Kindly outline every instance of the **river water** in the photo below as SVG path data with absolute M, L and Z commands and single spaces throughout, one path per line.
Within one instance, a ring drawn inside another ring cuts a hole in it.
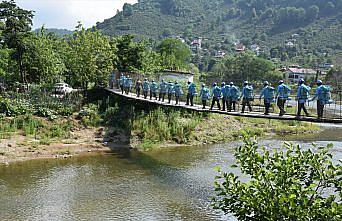
M 13 164 L 9 166 L 0 166 L 0 220 L 155 220 L 236 220 L 232 217 L 226 216 L 218 211 L 211 209 L 210 200 L 213 195 L 213 184 L 216 173 L 214 167 L 234 164 L 233 148 L 237 143 L 230 144 L 180 148 L 171 148 L 144 153 L 135 152 L 107 153 L 101 153 L 77 157 L 65 160 L 37 160 Z M 303 138 L 287 138 L 287 140 L 299 140 L 305 148 L 314 141 L 319 144 L 325 145 L 332 142 L 335 146 L 332 152 L 335 160 L 342 159 L 342 127 L 330 128 L 315 136 Z M 281 140 L 265 140 L 263 144 L 274 147 L 280 144 Z

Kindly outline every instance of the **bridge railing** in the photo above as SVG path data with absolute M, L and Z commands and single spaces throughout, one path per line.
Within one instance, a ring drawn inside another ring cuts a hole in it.
M 336 90 L 331 92 L 331 95 L 333 99 L 333 103 L 324 105 L 324 113 L 323 118 L 328 119 L 342 119 L 342 90 Z M 290 96 L 290 98 L 285 104 L 285 109 L 287 113 L 285 114 L 296 116 L 298 108 L 298 103 L 295 96 Z M 254 101 L 250 103 L 252 106 L 253 112 L 260 112 L 261 115 L 264 111 L 264 106 L 263 99 L 259 100 L 260 94 L 254 95 Z M 317 117 L 317 100 L 311 101 L 306 103 L 306 107 L 311 115 L 309 116 Z M 273 102 L 270 109 L 270 113 L 280 113 L 275 101 Z M 197 105 L 201 105 L 201 101 L 199 97 L 200 96 L 196 96 L 193 102 Z M 240 113 L 242 105 L 241 102 L 237 102 L 236 111 Z M 186 94 L 183 95 L 180 100 L 181 101 L 180 105 L 183 105 L 186 100 Z M 173 99 L 171 104 L 175 104 L 174 97 L 173 95 Z M 131 92 L 136 93 L 134 87 Z M 206 104 L 210 107 L 211 101 Z M 164 100 L 167 101 L 167 95 Z M 301 114 L 304 115 L 303 111 Z M 159 94 L 157 92 L 157 97 Z M 130 96 L 134 96 L 134 94 Z

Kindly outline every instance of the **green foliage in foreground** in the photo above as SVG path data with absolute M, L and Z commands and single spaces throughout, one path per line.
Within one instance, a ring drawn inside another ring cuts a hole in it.
M 219 209 L 227 213 L 231 213 L 240 220 L 341 220 L 342 208 L 341 199 L 342 195 L 341 191 L 342 185 L 342 166 L 333 164 L 332 159 L 332 155 L 328 153 L 332 146 L 320 147 L 313 145 L 315 150 L 301 150 L 300 146 L 289 143 L 285 143 L 285 150 L 276 150 L 272 153 L 264 147 L 260 148 L 256 140 L 252 140 L 246 136 L 244 140 L 244 145 L 237 148 L 235 152 L 235 156 L 238 164 L 243 174 L 247 175 L 250 181 L 244 182 L 235 174 L 223 172 L 218 168 L 220 175 L 216 176 L 215 189 L 217 195 L 214 199 L 214 208 Z M 233 168 L 238 167 L 234 164 Z

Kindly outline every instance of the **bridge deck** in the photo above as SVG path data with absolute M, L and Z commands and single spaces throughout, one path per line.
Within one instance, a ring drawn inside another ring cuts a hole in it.
M 337 118 L 333 119 L 328 118 L 318 119 L 314 117 L 305 117 L 297 118 L 292 115 L 288 115 L 280 116 L 274 113 L 270 113 L 270 115 L 265 115 L 259 112 L 248 112 L 246 113 L 221 111 L 217 109 L 209 110 L 209 108 L 203 110 L 201 105 L 187 106 L 182 102 L 178 105 L 175 104 L 175 101 L 172 101 L 171 104 L 153 99 L 152 100 L 148 99 L 144 99 L 143 97 L 137 97 L 134 93 L 126 94 L 122 94 L 120 90 L 114 89 L 110 89 L 106 88 L 107 91 L 116 95 L 126 98 L 130 100 L 135 100 L 141 102 L 148 103 L 161 106 L 169 107 L 186 109 L 199 112 L 205 112 L 222 114 L 226 115 L 244 117 L 257 118 L 270 119 L 290 121 L 300 121 L 320 123 L 327 123 L 340 124 L 342 123 L 342 119 Z

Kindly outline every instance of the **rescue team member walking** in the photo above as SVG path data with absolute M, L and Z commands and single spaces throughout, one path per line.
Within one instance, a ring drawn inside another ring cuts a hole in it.
M 317 86 L 318 86 L 315 92 L 314 97 L 310 100 L 313 101 L 316 99 L 317 99 L 317 114 L 319 119 L 323 118 L 324 112 L 324 107 L 326 104 L 330 104 L 332 103 L 330 89 L 331 91 L 330 87 L 322 84 L 324 83 L 320 80 L 317 81 Z
M 296 98 L 298 102 L 298 108 L 296 117 L 298 118 L 302 115 L 301 114 L 302 109 L 307 117 L 309 116 L 309 114 L 305 106 L 305 103 L 308 101 L 309 97 L 309 93 L 311 89 L 310 87 L 305 85 L 304 83 L 305 83 L 304 79 L 300 79 L 299 82 L 299 86 L 297 92 L 297 96 Z
M 139 80 L 138 80 L 135 85 L 135 88 L 137 97 L 140 97 L 141 90 L 142 86 L 142 82 Z
M 173 92 L 174 85 L 170 80 L 167 87 L 168 98 L 168 102 L 170 105 L 171 101 Z
M 249 85 L 249 82 L 247 81 L 245 81 L 241 96 L 239 100 L 242 98 L 242 109 L 241 113 L 244 113 L 246 105 L 248 106 L 250 112 L 252 112 L 251 102 L 252 102 L 254 98 L 253 93 L 253 87 Z
M 124 84 L 126 80 L 126 78 L 123 73 L 122 73 L 119 80 L 119 83 L 122 94 L 124 94 Z
M 239 98 L 239 93 L 240 93 L 238 88 L 235 86 L 233 82 L 230 82 L 230 85 L 228 97 L 229 102 L 228 103 L 228 111 L 229 113 L 232 109 L 233 107 L 233 111 L 236 111 L 236 103 L 238 102 Z
M 215 104 L 216 103 L 217 103 L 218 109 L 221 110 L 220 102 L 221 94 L 221 88 L 217 86 L 217 83 L 214 83 L 213 86 L 212 93 L 213 95 L 212 102 L 210 110 L 213 110 L 213 108 Z
M 189 105 L 194 106 L 194 101 L 193 103 L 194 95 L 195 97 L 197 93 L 196 92 L 196 85 L 193 83 L 189 81 L 188 80 L 187 93 L 187 98 L 186 105 L 187 105 L 191 104 Z
M 210 98 L 210 90 L 207 88 L 205 84 L 202 84 L 201 90 L 200 92 L 200 96 L 202 103 L 203 106 L 202 109 L 205 109 L 207 104 L 207 100 L 211 99 Z
M 150 90 L 150 84 L 147 78 L 145 78 L 143 84 L 143 91 L 144 99 L 147 99 L 148 93 Z
M 150 86 L 150 99 L 151 101 L 153 96 L 155 99 L 156 100 L 157 100 L 157 96 L 158 86 L 157 84 L 153 79 L 152 82 Z
M 283 116 L 286 113 L 285 108 L 285 104 L 288 99 L 289 101 L 289 95 L 291 91 L 291 88 L 286 85 L 283 80 L 280 80 L 278 84 L 277 90 L 276 93 L 277 105 L 280 111 L 279 116 Z
M 175 95 L 176 103 L 177 106 L 180 102 L 179 103 L 180 98 L 183 94 L 182 87 L 181 89 L 180 83 L 179 85 L 177 81 L 176 80 L 173 91 Z
M 164 101 L 167 90 L 167 87 L 168 85 L 164 80 L 163 78 L 162 80 L 159 87 L 159 101 L 165 102 Z
M 266 81 L 264 83 L 264 88 L 263 88 L 259 98 L 260 101 L 263 97 L 264 99 L 264 104 L 265 110 L 264 115 L 269 115 L 269 110 L 271 106 L 271 104 L 274 100 L 274 93 L 275 89 L 273 87 L 269 86 L 269 83 L 270 82 Z
M 229 103 L 229 94 L 230 86 L 225 84 L 225 82 L 222 82 L 221 84 L 222 100 L 222 111 L 226 111 L 226 106 L 228 109 Z

